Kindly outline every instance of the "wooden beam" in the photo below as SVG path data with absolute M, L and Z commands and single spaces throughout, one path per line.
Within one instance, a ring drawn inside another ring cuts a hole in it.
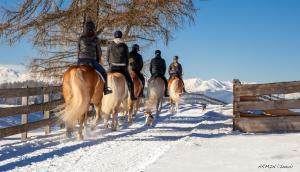
M 246 117 L 234 118 L 236 129 L 243 132 L 252 133 L 277 132 L 295 132 L 300 131 L 300 116 L 295 116 L 275 117 L 269 117 L 263 116 L 261 117 Z
M 241 102 L 237 102 L 237 111 L 257 110 L 265 110 L 282 109 L 295 109 L 300 108 L 300 99 L 296 99 L 294 100 L 284 100 L 266 101 L 255 101 Z
M 300 108 L 300 101 L 299 99 L 297 100 L 283 100 L 265 101 L 260 101 L 252 102 L 254 101 L 246 102 L 237 102 L 237 111 L 241 111 L 254 110 L 265 110 L 282 109 L 296 109 Z
M 29 123 L 25 124 L 18 125 L 10 127 L 5 128 L 1 128 L 0 131 L 0 138 L 1 138 L 17 134 L 27 131 L 30 131 L 35 129 L 40 128 L 46 125 L 50 125 L 57 122 L 58 118 L 56 117 L 54 118 L 48 119 L 44 119 L 42 120 Z
M 50 111 L 48 110 L 44 110 L 43 114 L 44 112 L 44 119 L 50 119 Z M 51 125 L 49 124 L 45 126 L 45 134 L 48 135 L 51 131 Z M 44 94 L 43 99 L 43 103 L 45 103 L 49 102 L 50 98 L 49 100 L 49 94 Z
M 300 92 L 300 81 L 293 81 L 291 82 L 281 82 L 277 83 L 261 84 L 257 84 L 237 85 L 236 87 L 236 91 L 234 95 L 237 96 L 258 96 L 262 95 L 281 94 L 287 94 L 291 93 Z
M 23 114 L 27 114 L 35 112 L 44 111 L 48 111 L 53 109 L 59 105 L 63 104 L 64 102 L 64 100 L 63 99 L 59 99 L 50 102 L 38 104 L 36 104 L 25 106 L 21 106 L 5 108 L 0 108 L 0 117 L 15 116 L 13 115 Z
M 21 116 L 21 124 L 22 124 L 26 126 L 27 126 L 28 122 L 28 113 L 23 113 Z M 28 107 L 28 96 L 24 96 L 26 97 L 22 97 L 22 105 L 24 108 L 25 109 L 29 108 Z M 27 139 L 27 131 L 28 131 L 26 127 L 25 127 L 23 132 L 21 134 L 21 140 L 23 141 Z
M 4 89 L 0 89 L 0 97 L 3 98 L 17 97 L 30 96 L 46 94 L 57 93 L 57 92 L 61 92 L 62 89 L 61 86 L 50 86 L 48 87 L 30 88 L 14 88 Z

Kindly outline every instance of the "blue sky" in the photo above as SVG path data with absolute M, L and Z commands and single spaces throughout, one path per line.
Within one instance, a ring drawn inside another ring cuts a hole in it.
M 205 1 L 197 0 L 196 5 L 200 9 L 196 17 L 195 25 L 186 24 L 179 30 L 174 32 L 174 39 L 170 42 L 168 46 L 164 46 L 161 40 L 149 47 L 143 48 L 141 52 L 145 60 L 151 58 L 155 49 L 161 49 L 164 57 L 169 64 L 174 55 L 178 55 L 183 66 L 185 78 L 198 77 L 204 79 L 214 78 L 220 80 L 231 80 L 236 77 L 242 81 L 255 82 L 274 82 L 281 81 L 300 80 L 300 9 L 300 0 L 211 0 Z M 0 63 L 5 64 L 12 64 L 27 63 L 30 56 L 36 53 L 31 47 L 25 39 L 11 48 L 6 45 L 0 44 Z

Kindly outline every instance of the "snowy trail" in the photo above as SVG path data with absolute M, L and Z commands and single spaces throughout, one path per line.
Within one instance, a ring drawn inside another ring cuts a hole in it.
M 144 118 L 140 112 L 134 124 L 128 126 L 126 122 L 121 124 L 121 128 L 116 132 L 111 132 L 102 128 L 101 124 L 95 132 L 89 132 L 89 137 L 84 141 L 66 140 L 64 136 L 64 131 L 60 130 L 54 132 L 48 137 L 32 137 L 32 139 L 26 142 L 21 142 L 17 136 L 8 137 L 0 141 L 0 171 L 70 171 L 127 172 L 125 171 L 134 172 L 147 171 L 145 172 L 186 171 L 192 172 L 201 171 L 220 171 L 221 168 L 223 172 L 244 171 L 300 171 L 300 160 L 299 133 L 281 134 L 244 134 L 237 132 L 232 132 L 232 106 L 208 106 L 207 110 L 203 112 L 200 105 L 195 105 L 186 104 L 181 107 L 181 113 L 175 114 L 169 114 L 165 108 L 154 128 L 149 128 L 144 126 Z M 279 165 L 293 166 L 291 168 L 280 169 Z M 275 164 L 278 165 L 276 169 L 265 168 L 266 166 L 271 167 Z M 37 134 L 42 135 L 40 130 Z
M 192 134 L 192 130 L 196 128 L 204 117 L 199 105 L 183 105 L 182 112 L 175 115 L 168 113 L 165 108 L 155 127 L 152 128 L 144 127 L 144 118 L 139 113 L 135 123 L 129 126 L 124 122 L 119 131 L 115 132 L 111 132 L 100 128 L 90 135 L 85 141 L 66 141 L 64 137 L 63 131 L 56 132 L 48 138 L 33 139 L 25 143 L 19 142 L 5 145 L 1 145 L 0 154 L 0 171 L 6 170 L 27 171 L 39 171 L 40 168 L 44 171 L 109 171 L 141 171 L 156 160 L 167 151 L 175 144 L 182 139 Z

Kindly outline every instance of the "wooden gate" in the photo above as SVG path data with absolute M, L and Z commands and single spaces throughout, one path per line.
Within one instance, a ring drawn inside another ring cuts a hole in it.
M 238 80 L 233 80 L 233 94 L 234 98 L 233 103 L 233 111 L 234 115 L 233 124 L 234 130 L 239 130 L 245 132 L 289 132 L 300 131 L 300 114 L 294 111 L 300 108 L 300 96 L 293 99 L 288 99 L 284 98 L 286 94 L 295 93 L 300 93 L 300 81 L 286 82 L 273 83 L 263 84 L 243 84 Z

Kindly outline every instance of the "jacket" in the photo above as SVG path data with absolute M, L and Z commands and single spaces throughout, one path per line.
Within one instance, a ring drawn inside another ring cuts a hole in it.
M 164 76 L 166 71 L 166 64 L 164 59 L 162 58 L 160 57 L 162 56 L 157 55 L 156 57 L 151 60 L 150 67 L 150 71 L 151 75 L 156 75 L 154 74 Z
M 91 37 L 85 36 L 81 36 L 78 43 L 78 58 L 83 59 L 91 59 L 96 60 L 99 62 L 100 59 L 99 59 L 102 55 L 102 51 L 100 45 L 100 40 L 95 36 Z
M 174 62 L 170 64 L 168 71 L 169 75 L 178 75 L 180 78 L 182 75 L 182 68 L 181 64 L 177 62 L 175 64 Z
M 143 66 L 143 59 L 141 55 L 137 52 L 135 51 L 131 51 L 129 55 L 129 66 L 130 66 L 132 70 L 139 72 L 142 70 Z
M 111 66 L 123 66 L 127 67 L 128 65 L 128 61 L 129 51 L 127 45 L 124 43 L 118 43 L 112 42 L 108 48 L 107 53 L 107 61 L 110 67 Z

